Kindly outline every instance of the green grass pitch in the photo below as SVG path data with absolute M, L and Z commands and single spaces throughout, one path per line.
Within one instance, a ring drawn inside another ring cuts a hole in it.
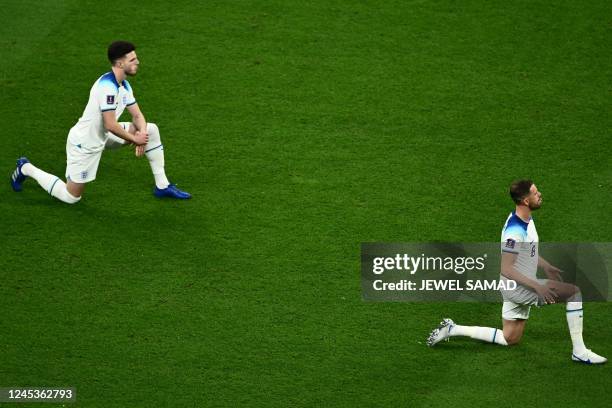
M 0 187 L 0 311 L 0 386 L 76 386 L 78 407 L 279 407 L 608 406 L 611 366 L 587 367 L 570 362 L 571 346 L 562 305 L 534 310 L 522 344 L 509 349 L 457 339 L 431 350 L 424 345 L 425 336 L 446 315 L 466 325 L 501 326 L 500 304 L 363 303 L 360 291 L 359 254 L 360 242 L 496 241 L 512 204 L 506 194 L 511 179 L 533 177 L 544 196 L 544 207 L 535 216 L 543 241 L 610 242 L 612 181 L 611 160 L 612 7 L 609 1 L 269 1 L 138 1 L 128 2 L 3 0 L 0 10 L 0 161 L 6 180 Z M 42 169 L 64 176 L 66 133 L 82 113 L 92 82 L 108 69 L 105 47 L 116 38 L 134 41 L 141 61 L 140 73 L 131 82 L 146 118 L 160 126 L 169 177 L 195 196 L 190 202 L 158 201 L 151 196 L 153 182 L 146 159 L 136 159 L 130 150 L 104 153 L 97 177 L 77 206 L 67 206 L 51 198 L 30 179 L 20 194 L 13 193 L 7 180 L 18 156 L 25 154 Z M 585 305 L 585 340 L 597 353 L 612 357 L 609 304 Z

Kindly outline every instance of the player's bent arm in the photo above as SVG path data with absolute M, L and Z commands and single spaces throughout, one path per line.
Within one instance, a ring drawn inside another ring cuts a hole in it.
M 146 120 L 137 103 L 127 106 L 128 111 L 132 117 L 132 122 L 136 129 L 146 134 Z
M 513 280 L 522 285 L 532 288 L 535 292 L 540 285 L 536 280 L 531 279 L 523 274 L 517 271 L 514 267 L 515 262 L 518 255 L 513 253 L 507 252 L 502 252 L 501 269 L 501 274 L 507 278 Z
M 117 121 L 115 115 L 115 110 L 102 112 L 103 118 L 104 128 L 119 137 L 125 140 L 130 143 L 133 143 L 138 145 L 145 144 L 146 142 L 145 138 L 140 138 L 136 135 L 132 135 L 121 126 Z
M 116 119 L 114 110 L 112 110 L 103 112 L 103 122 L 105 130 L 106 130 L 127 141 L 134 144 L 133 136 L 127 131 L 118 123 Z
M 558 268 L 554 266 L 546 260 L 543 257 L 539 256 L 538 261 L 538 267 L 540 268 L 545 272 L 549 279 L 560 281 L 564 281 L 561 275 L 562 271 Z
M 544 270 L 546 270 L 551 267 L 551 264 L 543 258 L 544 257 L 539 256 L 538 261 L 538 267 Z
M 502 252 L 501 272 L 506 278 L 511 279 L 522 285 L 530 288 L 538 294 L 539 298 L 544 300 L 545 303 L 555 303 L 557 294 L 545 285 L 541 285 L 535 280 L 529 278 L 519 272 L 513 267 L 517 257 L 517 254 L 506 252 Z

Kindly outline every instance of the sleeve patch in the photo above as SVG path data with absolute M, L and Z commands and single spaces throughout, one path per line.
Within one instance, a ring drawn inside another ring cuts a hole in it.
M 508 238 L 505 243 L 505 248 L 512 249 L 514 249 L 516 244 L 516 241 L 514 239 Z
M 109 105 L 113 105 L 115 102 L 115 95 L 107 95 L 106 98 L 106 103 Z

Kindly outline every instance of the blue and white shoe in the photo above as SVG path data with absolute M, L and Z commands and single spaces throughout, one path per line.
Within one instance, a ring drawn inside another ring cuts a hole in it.
M 572 355 L 572 360 L 576 362 L 587 364 L 603 364 L 607 362 L 607 359 L 593 352 L 589 348 L 583 353 L 577 356 L 574 352 Z
M 439 326 L 431 332 L 426 342 L 427 346 L 432 347 L 443 340 L 449 341 L 448 340 L 450 336 L 450 331 L 455 324 L 452 319 L 446 318 L 439 324 Z
M 22 167 L 25 163 L 29 163 L 29 160 L 25 157 L 20 157 L 16 163 L 16 168 L 12 174 L 10 179 L 11 185 L 14 191 L 18 192 L 22 191 L 22 184 L 26 179 L 28 177 L 21 172 Z
M 192 195 L 177 188 L 176 184 L 170 184 L 164 189 L 160 189 L 156 187 L 153 192 L 156 197 L 161 198 L 167 197 L 171 198 L 180 199 L 190 199 Z

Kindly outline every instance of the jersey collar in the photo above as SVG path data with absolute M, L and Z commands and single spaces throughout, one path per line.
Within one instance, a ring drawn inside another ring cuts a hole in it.
M 517 215 L 515 209 L 513 212 L 512 210 L 512 215 L 517 221 L 526 226 L 531 222 L 532 218 L 531 216 L 530 216 L 528 221 L 526 222 Z
M 113 71 L 111 71 L 106 74 L 110 76 L 110 78 L 117 88 L 121 87 L 122 86 L 126 89 L 127 89 L 126 82 L 126 80 L 123 80 L 120 86 L 115 76 Z

